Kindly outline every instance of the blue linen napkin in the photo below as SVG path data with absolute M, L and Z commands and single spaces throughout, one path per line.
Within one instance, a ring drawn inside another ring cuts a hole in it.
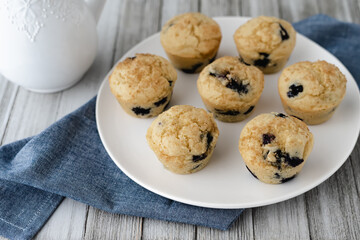
M 82 107 L 55 123 L 38 135 L 0 147 L 0 235 L 12 239 L 30 239 L 35 235 L 65 197 L 71 198 L 109 212 L 200 225 L 224 230 L 229 228 L 241 213 L 243 209 L 214 209 L 191 206 L 167 199 L 151 192 L 138 185 L 130 179 L 115 165 L 106 152 L 101 142 L 96 128 L 95 115 L 95 105 L 95 97 Z M 351 72 L 359 85 L 360 75 L 360 69 L 356 65 L 360 55 L 360 25 L 344 23 L 324 15 L 316 15 L 307 19 L 294 24 L 296 30 L 318 43 L 338 57 Z

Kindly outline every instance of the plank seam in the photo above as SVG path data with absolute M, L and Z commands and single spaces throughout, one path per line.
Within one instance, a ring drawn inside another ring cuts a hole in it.
M 277 0 L 278 9 L 278 13 L 280 18 L 283 18 L 283 14 L 282 7 L 281 8 L 282 4 L 281 5 L 280 0 Z
M 243 15 L 242 12 L 242 8 L 243 2 L 244 1 L 240 0 L 237 2 L 239 3 L 238 6 L 238 16 L 242 16 Z
M 360 197 L 359 186 L 358 186 L 354 172 L 355 171 L 351 171 L 354 179 L 355 186 L 356 192 L 358 197 Z M 353 158 L 354 157 L 350 156 L 350 161 L 351 169 L 354 169 L 353 162 L 352 164 Z
M 304 195 L 305 207 L 305 212 L 307 220 L 307 223 L 309 235 L 309 239 L 312 240 L 312 237 L 310 225 L 310 218 L 308 208 L 308 201 L 306 197 L 306 195 Z
M 89 211 L 89 207 L 87 204 L 86 209 L 86 213 L 84 225 L 84 230 L 82 239 L 85 239 L 86 234 L 87 230 L 87 224 Z
M 344 171 L 342 174 L 340 171 L 336 172 L 335 176 L 334 176 L 336 180 L 336 185 L 339 190 L 337 191 L 341 193 L 342 194 L 337 194 L 337 202 L 339 203 L 339 207 L 340 209 L 342 208 L 342 204 L 344 204 L 344 201 L 341 201 L 341 197 L 339 196 L 348 196 L 350 202 L 350 195 L 347 191 L 345 194 L 344 188 L 340 185 L 342 185 L 341 183 L 340 176 L 343 175 L 346 177 L 352 177 L 347 174 L 346 173 L 346 168 L 345 164 L 341 167 L 345 170 Z M 344 219 L 343 223 L 346 228 L 348 230 L 343 232 L 346 234 L 352 234 L 350 230 L 351 228 L 349 224 L 349 219 L 347 215 L 349 213 L 346 211 L 341 211 L 342 214 Z M 350 216 L 353 212 L 353 208 L 351 204 L 349 203 L 347 204 L 350 209 Z M 354 178 L 354 182 L 356 183 L 355 177 L 351 174 Z M 353 239 L 351 238 L 347 238 L 350 236 L 348 235 L 346 239 Z M 353 172 L 352 167 L 349 171 Z M 350 165 L 351 166 L 351 162 Z
M 194 231 L 194 240 L 197 240 L 199 238 L 197 237 L 198 227 L 196 226 L 194 226 L 195 230 Z
M 143 223 L 144 219 L 142 216 L 139 220 L 140 226 L 140 231 L 141 237 L 140 235 L 140 240 L 143 240 Z
M 252 223 L 252 227 L 253 239 L 255 240 L 255 226 L 254 217 L 255 213 L 254 212 L 254 208 L 248 210 L 252 211 L 251 212 L 251 216 L 252 220 L 251 218 Z
M 161 31 L 162 25 L 162 21 L 163 15 L 162 17 L 163 5 L 163 0 L 160 0 L 160 4 L 159 9 L 160 9 L 159 14 L 158 27 L 158 31 Z
M 353 0 L 354 2 L 354 7 L 356 10 L 355 9 L 356 14 L 353 16 L 352 17 L 352 21 L 359 24 L 360 22 L 360 1 Z
M 117 43 L 119 36 L 119 29 L 121 18 L 119 13 L 118 16 L 116 26 L 116 34 L 115 36 L 113 49 L 112 54 L 111 61 L 111 65 L 112 67 L 115 63 L 115 58 L 117 50 Z M 125 4 L 124 2 L 121 3 Z
M 15 92 L 12 96 L 10 102 L 11 107 L 9 108 L 8 109 L 6 113 L 6 118 L 5 116 L 6 121 L 3 132 L 1 137 L 0 146 L 2 145 L 7 132 L 9 121 L 12 115 L 12 112 L 15 104 L 16 98 L 18 94 L 19 87 L 17 84 L 15 91 L 13 92 Z
M 55 117 L 56 121 L 59 120 L 59 110 L 61 103 L 61 101 L 63 96 L 63 92 L 61 92 L 60 91 L 59 96 L 56 109 Z

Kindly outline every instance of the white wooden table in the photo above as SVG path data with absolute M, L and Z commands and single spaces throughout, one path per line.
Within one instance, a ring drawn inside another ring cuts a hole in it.
M 360 141 L 358 141 L 354 151 L 344 165 L 329 179 L 314 189 L 293 199 L 273 205 L 245 210 L 230 230 L 222 231 L 196 226 L 122 215 L 110 214 L 70 199 L 65 199 L 35 238 L 48 240 L 55 239 L 360 239 Z M 344 21 L 360 23 L 360 0 L 245 0 L 233 1 L 209 0 L 108 0 L 98 26 L 100 40 L 98 53 L 95 63 L 79 83 L 70 89 L 54 94 L 39 94 L 30 92 L 8 81 L 0 75 L 0 141 L 1 145 L 30 136 L 35 135 L 63 116 L 79 107 L 96 94 L 103 79 L 116 60 L 137 43 L 160 30 L 162 25 L 175 14 L 191 11 L 199 11 L 211 16 L 236 15 L 247 16 L 270 15 L 281 17 L 289 21 L 297 21 L 318 13 L 323 13 Z

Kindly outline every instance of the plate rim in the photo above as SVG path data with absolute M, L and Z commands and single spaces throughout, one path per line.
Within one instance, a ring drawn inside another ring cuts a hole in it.
M 286 195 L 268 200 L 257 201 L 255 204 L 247 203 L 249 204 L 231 204 L 227 203 L 223 204 L 217 203 L 205 203 L 191 200 L 160 191 L 134 176 L 124 167 L 118 162 L 106 143 L 107 141 L 104 135 L 104 132 L 99 122 L 99 107 L 103 90 L 108 81 L 108 78 L 117 64 L 125 58 L 131 52 L 140 45 L 142 45 L 151 40 L 159 36 L 161 32 L 158 32 L 153 34 L 136 44 L 123 54 L 115 63 L 107 73 L 101 84 L 97 94 L 95 114 L 96 116 L 96 124 L 101 141 L 106 151 L 112 160 L 120 170 L 124 172 L 129 178 L 141 186 L 152 192 L 169 199 L 183 203 L 195 206 L 211 208 L 229 209 L 248 208 L 270 205 L 288 200 L 307 192 L 316 187 L 328 179 L 337 171 L 338 171 L 347 160 L 353 151 L 358 139 L 360 131 L 360 120 L 357 125 L 357 134 L 350 149 L 346 153 L 346 157 L 342 160 L 337 162 L 336 166 L 324 176 L 311 184 L 306 185 L 306 187 L 301 188 Z M 297 34 L 316 45 L 318 47 L 325 51 L 336 59 L 341 67 L 346 70 L 351 79 L 347 79 L 348 82 L 351 81 L 356 85 L 357 101 L 360 105 L 360 96 L 359 87 L 351 73 L 339 59 L 326 49 L 317 43 L 302 34 L 297 32 Z M 246 20 L 244 21 L 251 19 L 251 17 L 235 16 L 220 16 L 212 18 L 216 21 L 221 20 L 238 19 Z

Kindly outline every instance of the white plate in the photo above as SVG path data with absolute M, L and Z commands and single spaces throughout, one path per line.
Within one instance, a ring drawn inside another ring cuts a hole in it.
M 217 121 L 220 133 L 216 148 L 209 164 L 202 170 L 196 173 L 188 175 L 178 175 L 170 172 L 163 167 L 147 144 L 145 137 L 146 132 L 153 119 L 138 119 L 130 116 L 124 112 L 110 91 L 108 84 L 108 74 L 100 88 L 97 99 L 96 112 L 97 127 L 104 146 L 116 165 L 128 176 L 137 183 L 151 191 L 168 198 L 181 202 L 193 205 L 215 208 L 246 208 L 266 205 L 286 200 L 299 195 L 313 188 L 331 176 L 346 160 L 352 151 L 358 137 L 360 126 L 360 101 L 358 88 L 352 76 L 340 61 L 320 46 L 298 33 L 296 46 L 287 66 L 303 60 L 315 61 L 319 59 L 325 60 L 338 66 L 348 79 L 346 96 L 330 120 L 320 125 L 309 127 L 314 136 L 315 142 L 313 150 L 302 171 L 296 178 L 284 184 L 272 185 L 263 183 L 254 178 L 246 168 L 238 150 L 238 142 L 241 130 L 247 122 L 258 114 L 275 111 L 284 112 L 277 92 L 277 80 L 280 73 L 265 76 L 265 88 L 258 104 L 251 116 L 243 122 L 237 123 L 225 123 Z M 197 74 L 186 74 L 178 71 L 178 79 L 175 85 L 171 106 L 179 104 L 187 104 L 204 108 L 196 87 Z M 241 17 L 219 17 L 214 19 L 220 24 L 223 37 L 217 58 L 227 55 L 238 56 L 232 37 L 236 29 L 249 19 Z M 160 34 L 157 33 L 137 45 L 125 54 L 121 60 L 137 53 L 151 53 L 166 57 L 160 43 Z

